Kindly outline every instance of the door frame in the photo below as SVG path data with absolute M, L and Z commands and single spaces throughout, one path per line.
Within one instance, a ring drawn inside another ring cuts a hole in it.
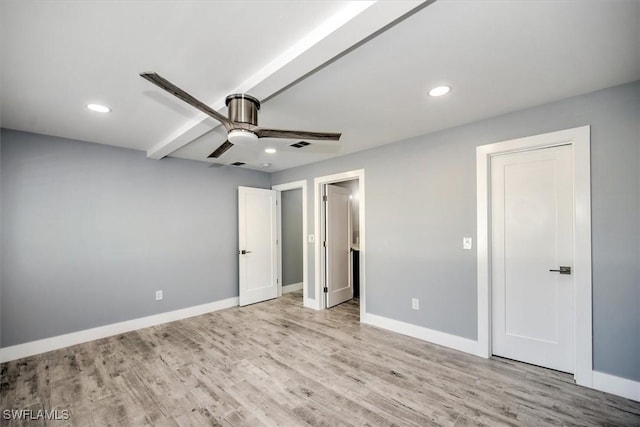
M 307 180 L 301 180 L 299 181 L 291 182 L 272 186 L 272 189 L 276 191 L 277 197 L 277 233 L 278 245 L 277 249 L 278 265 L 278 297 L 282 296 L 282 264 L 283 260 L 282 255 L 282 210 L 281 195 L 282 191 L 302 189 L 302 222 L 303 274 L 302 280 L 303 296 L 303 306 L 308 307 L 313 307 L 313 303 L 309 301 L 308 288 L 308 271 L 307 216 Z
M 321 239 L 322 197 L 322 185 L 357 179 L 359 184 L 359 246 L 360 250 L 359 257 L 359 263 L 360 319 L 361 322 L 366 311 L 366 243 L 365 220 L 365 169 L 359 169 L 340 173 L 314 178 L 314 222 L 315 244 L 314 248 L 315 268 L 315 285 L 314 308 L 321 310 L 326 308 L 325 299 L 322 295 L 322 271 L 323 269 Z
M 488 358 L 492 356 L 491 329 L 491 270 L 490 234 L 491 220 L 490 205 L 491 195 L 490 180 L 491 176 L 490 163 L 492 156 L 570 144 L 572 148 L 574 195 L 574 313 L 574 338 L 575 353 L 574 378 L 577 384 L 592 387 L 592 280 L 591 257 L 590 136 L 590 125 L 574 128 L 480 146 L 476 150 L 477 172 L 477 310 L 479 354 Z

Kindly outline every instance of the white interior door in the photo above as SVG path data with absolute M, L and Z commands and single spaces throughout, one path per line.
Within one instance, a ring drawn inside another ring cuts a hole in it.
M 278 297 L 277 276 L 277 249 L 276 242 L 277 238 L 276 191 L 272 190 L 244 187 L 239 187 L 239 201 L 238 206 L 239 228 L 239 304 L 242 306 Z
M 351 269 L 351 208 L 348 189 L 334 185 L 327 185 L 325 191 L 326 198 L 325 205 L 325 218 L 326 222 L 325 231 L 325 248 L 326 271 L 325 275 L 326 281 L 327 308 L 337 305 L 353 298 L 352 274 Z
M 558 272 L 560 266 L 573 267 L 573 208 L 574 204 L 572 150 L 571 146 L 555 147 L 495 156 L 491 161 L 491 215 L 492 219 L 491 244 L 492 318 L 492 344 L 493 354 L 571 373 L 574 369 L 574 284 L 572 275 Z

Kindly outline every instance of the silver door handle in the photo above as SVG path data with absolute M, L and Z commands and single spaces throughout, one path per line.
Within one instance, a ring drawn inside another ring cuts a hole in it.
M 571 267 L 569 266 L 560 266 L 558 270 L 552 269 L 548 271 L 553 272 L 558 272 L 561 274 L 570 275 L 571 273 Z

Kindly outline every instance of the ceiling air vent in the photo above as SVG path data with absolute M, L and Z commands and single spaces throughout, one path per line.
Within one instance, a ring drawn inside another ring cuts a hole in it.
M 240 161 L 232 163 L 229 165 L 236 166 L 240 166 L 245 165 L 245 162 L 241 162 Z
M 294 144 L 291 144 L 291 147 L 300 148 L 302 148 L 311 144 L 305 141 L 301 141 Z

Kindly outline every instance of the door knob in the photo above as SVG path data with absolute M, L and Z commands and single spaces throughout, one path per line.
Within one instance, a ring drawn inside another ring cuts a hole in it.
M 559 269 L 552 269 L 548 271 L 553 272 L 558 272 L 561 274 L 570 275 L 571 273 L 571 267 L 569 266 L 560 266 Z
M 238 252 L 240 253 L 238 254 L 242 254 L 243 255 L 251 253 L 251 251 L 242 250 Z

